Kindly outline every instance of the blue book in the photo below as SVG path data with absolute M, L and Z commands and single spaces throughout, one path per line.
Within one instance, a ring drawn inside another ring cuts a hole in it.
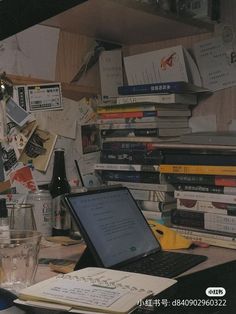
M 121 95 L 128 95 L 143 94 L 147 94 L 154 93 L 159 94 L 180 93 L 178 94 L 195 93 L 212 93 L 210 90 L 202 87 L 197 86 L 187 82 L 181 81 L 176 81 L 178 82 L 173 82 L 153 83 L 147 84 L 133 85 L 129 85 L 119 86 L 118 89 L 118 94 Z

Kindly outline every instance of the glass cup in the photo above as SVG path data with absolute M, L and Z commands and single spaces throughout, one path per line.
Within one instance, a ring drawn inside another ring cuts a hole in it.
M 34 279 L 38 264 L 38 255 L 40 247 L 41 233 L 36 231 L 30 230 L 5 230 L 0 232 L 0 287 L 9 290 L 17 295 L 20 290 L 34 283 Z
M 9 220 L 10 229 L 19 230 L 37 230 L 36 225 L 33 208 L 32 204 L 12 204 L 8 205 L 7 206 L 8 210 Z

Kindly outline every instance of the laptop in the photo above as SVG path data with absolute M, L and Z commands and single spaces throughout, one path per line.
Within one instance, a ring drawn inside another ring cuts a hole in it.
M 172 278 L 182 273 L 207 259 L 207 257 L 202 255 L 189 254 L 163 251 L 158 241 L 148 223 L 143 215 L 141 210 L 129 191 L 127 187 L 110 187 L 79 193 L 73 193 L 65 195 L 65 201 L 76 223 L 87 246 L 83 255 L 76 265 L 75 269 L 92 266 L 109 268 Z

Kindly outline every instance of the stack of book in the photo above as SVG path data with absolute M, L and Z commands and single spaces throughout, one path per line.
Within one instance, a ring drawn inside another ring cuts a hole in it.
M 197 104 L 197 95 L 195 91 L 190 93 L 185 88 L 183 93 L 179 92 L 180 88 L 188 86 L 188 83 L 179 82 L 175 83 L 152 84 L 133 86 L 125 86 L 118 89 L 119 93 L 123 94 L 118 97 L 115 103 L 103 103 L 98 106 L 97 110 L 102 142 L 101 158 L 100 163 L 95 165 L 95 170 L 100 171 L 103 181 L 108 184 L 115 184 L 119 183 L 129 188 L 133 196 L 138 202 L 145 215 L 149 219 L 155 219 L 163 221 L 168 224 L 170 220 L 170 210 L 177 207 L 173 191 L 173 186 L 166 184 L 160 184 L 159 171 L 159 165 L 163 159 L 163 155 L 161 150 L 157 146 L 158 142 L 173 141 L 178 141 L 180 135 L 190 133 L 189 122 L 189 118 L 191 115 L 191 108 Z M 142 88 L 142 94 L 140 94 L 140 88 Z M 126 92 L 130 92 L 129 96 Z
M 165 152 L 165 156 L 164 163 L 160 164 L 160 172 L 165 178 L 166 182 L 175 186 L 175 190 L 174 195 L 177 202 L 177 208 L 171 212 L 171 222 L 173 227 L 179 232 L 192 240 L 204 242 L 213 245 L 231 248 L 236 248 L 236 152 L 225 149 L 226 150 L 211 150 L 211 145 L 207 145 L 203 146 L 199 145 L 200 148 L 192 150 L 173 150 L 171 153 Z

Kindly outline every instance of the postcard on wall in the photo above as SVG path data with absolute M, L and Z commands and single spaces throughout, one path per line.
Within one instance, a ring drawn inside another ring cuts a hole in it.
M 124 58 L 125 69 L 128 82 L 129 85 L 147 84 L 161 82 L 166 82 L 181 81 L 190 82 L 199 85 L 199 79 L 196 80 L 195 77 L 198 76 L 198 70 L 191 57 L 185 48 L 180 45 L 178 46 L 172 47 L 153 51 L 135 55 L 129 56 Z M 194 78 L 194 81 L 191 80 Z M 189 76 L 189 72 L 191 75 Z
M 19 165 L 14 170 L 10 172 L 9 176 L 12 189 L 13 188 L 15 188 L 17 193 L 28 193 L 29 191 L 34 192 L 38 189 L 37 184 L 34 178 L 30 167 L 29 166 L 25 166 L 21 163 L 19 163 Z
M 201 75 L 204 87 L 209 89 L 213 91 L 219 90 L 236 85 L 236 49 L 234 49 L 233 43 L 225 43 L 223 37 L 218 36 L 195 44 L 193 50 Z
M 25 164 L 31 164 L 38 170 L 44 172 L 47 170 L 50 159 L 56 142 L 57 136 L 57 135 L 52 133 L 48 131 L 37 128 L 26 145 L 24 150 L 20 157 L 19 161 L 23 162 Z

